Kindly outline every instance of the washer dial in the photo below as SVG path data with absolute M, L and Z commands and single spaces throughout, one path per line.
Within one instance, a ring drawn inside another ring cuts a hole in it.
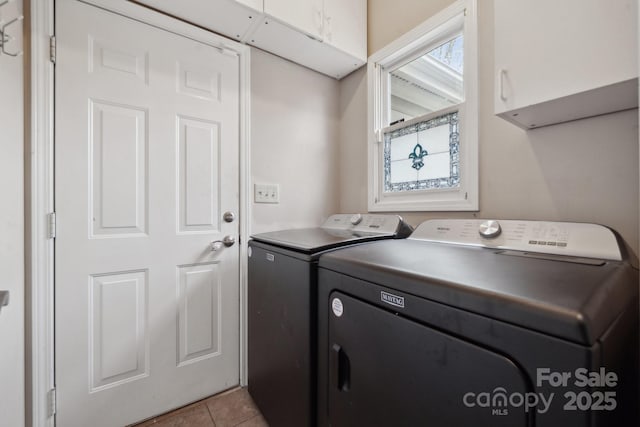
M 352 225 L 357 225 L 361 222 L 363 218 L 362 214 L 358 213 L 351 216 L 350 221 Z
M 487 238 L 494 238 L 500 235 L 502 230 L 500 225 L 498 221 L 492 220 L 488 220 L 482 222 L 479 227 L 479 233 L 482 237 Z

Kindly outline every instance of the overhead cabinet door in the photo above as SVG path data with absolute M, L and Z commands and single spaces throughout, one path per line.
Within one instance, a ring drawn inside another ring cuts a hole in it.
M 294 1 L 286 0 L 264 0 L 264 12 L 269 15 L 302 31 L 307 34 L 320 39 L 322 38 L 322 25 L 323 4 L 322 0 L 298 0 Z
M 366 1 L 360 0 L 324 0 L 324 9 L 323 13 L 324 21 L 324 42 L 329 44 L 347 53 L 357 59 L 366 61 L 367 55 L 367 5 Z
M 637 79 L 638 69 L 637 0 L 535 0 L 495 0 L 495 113 L 526 129 L 637 107 L 638 103 Z

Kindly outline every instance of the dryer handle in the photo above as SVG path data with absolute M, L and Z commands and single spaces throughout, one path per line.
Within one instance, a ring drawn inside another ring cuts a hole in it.
M 350 361 L 344 349 L 339 344 L 333 344 L 331 349 L 330 366 L 330 370 L 331 386 L 336 388 L 340 391 L 348 392 L 350 388 Z

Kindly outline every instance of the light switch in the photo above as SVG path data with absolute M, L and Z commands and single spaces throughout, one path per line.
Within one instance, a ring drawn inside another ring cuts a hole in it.
M 254 184 L 254 203 L 270 203 L 275 204 L 279 203 L 279 184 Z

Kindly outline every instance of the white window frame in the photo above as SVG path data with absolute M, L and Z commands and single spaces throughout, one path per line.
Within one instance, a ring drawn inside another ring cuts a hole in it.
M 368 211 L 475 211 L 479 210 L 478 159 L 478 72 L 477 47 L 477 0 L 459 0 L 369 57 L 368 64 Z M 384 192 L 384 132 L 437 116 L 452 109 L 445 109 L 419 117 L 392 127 L 388 126 L 389 99 L 388 92 L 389 72 L 419 57 L 459 33 L 461 24 L 464 38 L 464 101 L 456 106 L 459 113 L 460 139 L 460 187 L 451 188 L 390 192 Z

